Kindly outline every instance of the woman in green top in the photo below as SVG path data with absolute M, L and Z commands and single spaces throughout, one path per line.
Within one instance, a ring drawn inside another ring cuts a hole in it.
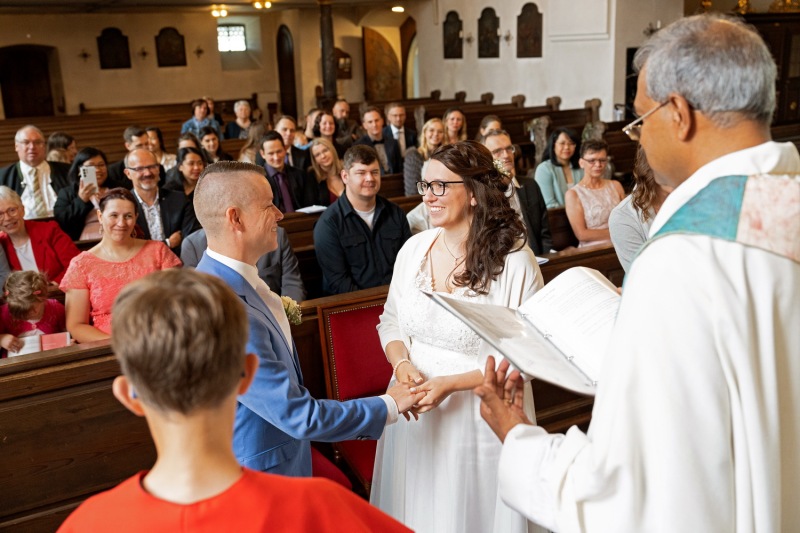
M 544 160 L 535 170 L 535 179 L 541 189 L 544 200 L 548 209 L 552 208 L 565 207 L 565 194 L 567 190 L 580 182 L 583 177 L 583 170 L 579 165 L 579 138 L 574 131 L 566 128 L 558 128 L 551 134 Z

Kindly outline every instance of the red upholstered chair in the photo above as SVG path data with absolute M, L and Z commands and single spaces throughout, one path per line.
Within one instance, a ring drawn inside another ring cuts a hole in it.
M 312 462 L 312 476 L 326 478 L 331 480 L 343 486 L 349 490 L 352 490 L 352 484 L 346 475 L 333 463 L 319 451 L 312 446 L 311 450 Z
M 392 375 L 392 369 L 386 358 L 376 329 L 385 299 L 385 294 L 367 301 L 344 305 L 320 306 L 317 313 L 320 318 L 320 336 L 323 342 L 327 391 L 329 397 L 340 401 L 384 394 Z M 333 444 L 338 459 L 345 460 L 369 496 L 376 450 L 376 441 L 347 441 Z

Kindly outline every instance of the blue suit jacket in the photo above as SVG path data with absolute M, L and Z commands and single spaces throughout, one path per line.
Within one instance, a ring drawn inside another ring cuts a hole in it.
M 276 320 L 262 299 L 243 277 L 228 267 L 204 254 L 196 269 L 222 278 L 242 300 L 248 315 L 249 329 L 247 352 L 259 356 L 259 367 L 254 380 L 246 394 L 240 396 L 235 422 L 233 447 L 240 464 L 251 469 L 292 476 L 311 476 L 310 440 L 331 442 L 355 439 L 376 439 L 380 437 L 387 419 L 387 406 L 381 398 L 374 397 L 343 402 L 313 399 L 303 384 L 299 360 L 293 341 L 285 339 Z

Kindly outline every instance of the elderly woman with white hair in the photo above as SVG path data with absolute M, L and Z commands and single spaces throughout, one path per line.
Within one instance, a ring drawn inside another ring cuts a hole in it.
M 224 136 L 225 139 L 247 139 L 247 133 L 252 121 L 251 116 L 252 111 L 250 103 L 246 100 L 239 100 L 234 105 L 234 113 L 236 116 L 236 120 L 227 124 L 225 129 Z
M 60 282 L 72 259 L 80 253 L 78 249 L 67 234 L 53 221 L 24 220 L 25 208 L 20 197 L 14 190 L 0 185 L 0 245 L 5 253 L 11 270 L 18 271 L 39 271 L 45 273 L 49 280 L 56 283 Z

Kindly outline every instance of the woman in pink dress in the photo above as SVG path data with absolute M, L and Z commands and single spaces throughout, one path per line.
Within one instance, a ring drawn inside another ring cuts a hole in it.
M 610 180 L 604 178 L 608 162 L 607 145 L 604 141 L 587 141 L 582 144 L 579 163 L 584 172 L 584 177 L 578 184 L 566 191 L 565 198 L 565 210 L 573 231 L 579 242 L 579 247 L 601 244 L 611 244 L 608 222 L 611 211 L 620 203 L 625 196 L 624 190 L 618 181 Z
M 74 258 L 62 280 L 60 287 L 66 294 L 66 326 L 73 339 L 81 343 L 110 338 L 111 332 L 111 310 L 115 297 L 126 284 L 152 272 L 181 265 L 180 260 L 160 241 L 134 239 L 134 228 L 136 224 L 138 206 L 131 192 L 121 188 L 110 189 L 100 201 L 98 215 L 103 235 L 99 244 Z

